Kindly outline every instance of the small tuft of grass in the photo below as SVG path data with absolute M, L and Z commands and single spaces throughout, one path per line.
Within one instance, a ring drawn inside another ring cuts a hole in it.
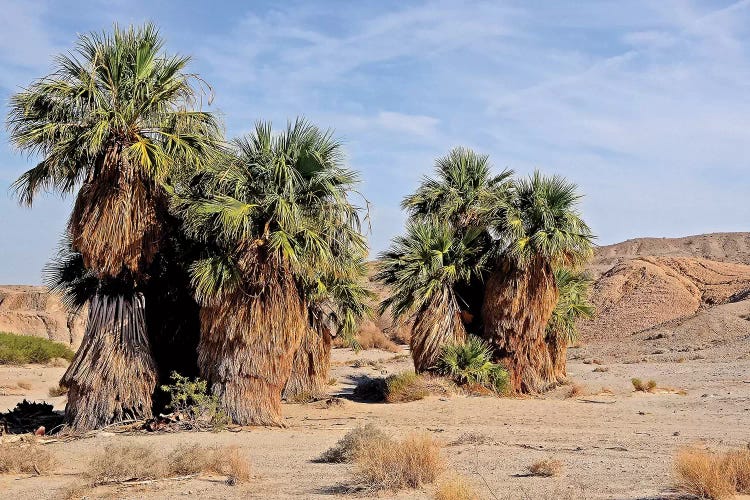
M 439 483 L 434 496 L 434 500 L 477 500 L 481 498 L 471 483 L 463 476 L 457 474 L 453 474 Z
M 598 366 L 598 367 L 593 370 L 593 372 L 603 373 L 609 371 L 609 367 Z
M 645 383 L 639 378 L 632 378 L 631 383 L 633 386 L 635 391 L 640 392 L 654 392 L 657 387 L 657 383 L 654 379 L 649 380 Z
M 439 445 L 429 434 L 411 434 L 402 440 L 374 441 L 367 442 L 365 446 L 360 447 L 355 456 L 354 467 L 354 479 L 355 485 L 368 491 L 389 490 L 393 491 L 406 488 L 418 488 L 425 484 L 433 483 L 445 466 Z
M 37 363 L 43 364 L 51 362 L 54 358 L 61 358 L 69 362 L 73 359 L 74 353 L 70 348 L 63 344 L 38 337 L 0 332 L 0 364 L 6 364 L 15 365 Z
M 18 387 L 24 390 L 28 390 L 27 391 L 32 389 L 32 385 L 30 382 L 26 381 L 18 381 L 16 384 Z
M 58 384 L 57 386 L 50 387 L 48 391 L 49 396 L 52 397 L 58 397 L 67 395 L 68 391 L 68 388 Z
M 408 371 L 386 377 L 386 388 L 385 401 L 389 403 L 397 403 L 410 402 L 420 400 L 429 395 L 429 391 L 426 386 L 422 377 L 416 373 Z
M 473 445 L 481 445 L 486 444 L 491 442 L 490 437 L 485 434 L 480 433 L 476 432 L 465 432 L 460 434 L 456 439 L 447 444 L 450 446 Z
M 549 477 L 558 476 L 562 471 L 563 466 L 560 461 L 551 458 L 537 461 L 532 464 L 527 468 L 530 475 L 542 477 Z
M 7 443 L 0 443 L 0 473 L 6 474 L 10 473 L 33 474 L 40 475 L 50 473 L 56 467 L 57 463 L 53 455 L 41 445 L 32 440 L 31 442 L 25 441 L 19 441 Z
M 372 423 L 369 423 L 363 426 L 359 426 L 351 430 L 332 447 L 325 451 L 316 461 L 324 463 L 348 463 L 353 461 L 361 447 L 374 445 L 371 443 L 386 442 L 390 438 L 381 430 Z
M 568 398 L 573 398 L 581 396 L 585 394 L 585 389 L 583 385 L 579 384 L 576 383 L 571 385 L 565 397 Z

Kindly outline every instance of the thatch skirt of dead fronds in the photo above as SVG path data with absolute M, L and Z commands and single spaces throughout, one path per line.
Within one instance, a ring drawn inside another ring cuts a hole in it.
M 151 399 L 156 383 L 156 369 L 147 335 L 144 311 L 145 303 L 143 295 L 136 293 L 130 296 L 119 295 L 115 296 L 95 295 L 90 304 L 87 324 L 82 343 L 71 364 L 61 380 L 61 385 L 69 388 L 66 410 L 66 422 L 77 431 L 89 430 L 125 420 L 151 417 Z
M 436 292 L 417 314 L 414 321 L 410 342 L 410 348 L 415 367 L 415 371 L 419 373 L 435 366 L 442 352 L 443 347 L 447 345 L 464 342 L 466 338 L 466 331 L 461 316 L 461 312 L 454 294 L 450 288 L 445 287 L 440 291 Z
M 325 394 L 330 372 L 330 365 L 332 338 L 327 326 L 316 321 L 314 325 L 309 326 L 295 355 L 291 375 L 284 388 L 282 397 L 288 401 L 297 401 L 318 398 Z
M 542 392 L 551 388 L 557 383 L 549 350 L 545 342 L 546 326 L 553 312 L 558 299 L 558 294 L 551 265 L 539 259 L 522 268 L 505 260 L 488 280 L 482 312 L 484 323 L 484 335 L 496 351 L 497 360 L 504 364 L 509 371 L 511 387 L 514 391 L 528 393 Z
M 201 376 L 210 383 L 212 392 L 217 395 L 232 421 L 241 425 L 281 425 L 281 393 L 290 376 L 295 353 L 308 326 L 303 302 L 291 273 L 283 266 L 260 260 L 247 271 L 253 281 L 244 289 L 240 289 L 224 298 L 219 304 L 202 308 L 201 315 L 202 328 L 198 360 Z

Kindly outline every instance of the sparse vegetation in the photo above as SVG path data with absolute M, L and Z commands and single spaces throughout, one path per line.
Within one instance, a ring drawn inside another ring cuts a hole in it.
M 48 391 L 49 396 L 52 397 L 58 397 L 67 395 L 68 391 L 68 388 L 64 386 L 58 384 L 57 386 L 50 387 Z
M 645 383 L 639 378 L 632 378 L 631 383 L 633 387 L 636 392 L 652 392 L 656 389 L 657 385 L 656 380 L 649 380 Z
M 0 364 L 13 364 L 48 363 L 57 358 L 62 358 L 68 361 L 72 360 L 74 353 L 70 348 L 63 344 L 38 337 L 0 332 Z
M 488 344 L 478 337 L 470 334 L 464 343 L 452 344 L 444 347 L 437 365 L 437 372 L 449 377 L 458 384 L 467 385 L 478 384 L 488 388 L 499 394 L 505 394 L 509 388 L 508 372 L 499 365 L 492 362 L 492 351 Z
M 325 451 L 317 460 L 318 462 L 331 463 L 345 463 L 352 462 L 360 449 L 364 446 L 369 446 L 373 443 L 389 441 L 389 437 L 371 422 L 363 426 L 359 426 L 351 430 L 332 447 Z
M 16 384 L 19 388 L 27 391 L 32 389 L 32 385 L 30 382 L 26 381 L 18 381 Z
M 206 474 L 226 475 L 229 484 L 248 481 L 250 477 L 250 465 L 237 446 L 219 447 L 208 447 L 196 445 L 181 447 L 163 456 L 156 455 L 152 447 L 138 444 L 121 443 L 108 445 L 102 450 L 93 456 L 84 475 L 91 486 L 138 480 L 155 480 L 173 477 Z
M 597 366 L 598 367 L 594 368 L 593 372 L 600 373 L 608 372 L 609 371 L 609 367 Z
M 229 424 L 229 418 L 222 408 L 218 397 L 208 393 L 207 382 L 196 378 L 192 380 L 173 371 L 170 377 L 172 384 L 162 386 L 161 390 L 170 394 L 169 408 L 181 415 L 181 421 L 195 427 L 203 428 L 220 429 Z
M 750 451 L 720 453 L 692 448 L 685 448 L 678 452 L 675 463 L 676 487 L 680 492 L 702 498 L 721 500 L 733 497 L 735 493 L 750 492 Z
M 528 467 L 528 471 L 530 475 L 544 477 L 551 477 L 559 475 L 562 471 L 563 466 L 561 462 L 550 458 L 537 461 Z
M 412 434 L 401 440 L 375 441 L 369 441 L 359 448 L 355 456 L 354 484 L 358 487 L 368 491 L 389 490 L 396 490 L 406 488 L 418 488 L 423 485 L 432 483 L 445 467 L 439 444 L 429 434 Z
M 573 398 L 584 395 L 585 391 L 585 389 L 583 385 L 579 384 L 576 383 L 571 385 L 566 394 L 566 398 Z
M 30 442 L 26 440 L 7 443 L 0 443 L 0 473 L 4 474 L 11 473 L 34 474 L 40 475 L 50 473 L 56 467 L 57 463 L 51 452 L 32 439 Z
M 440 481 L 434 495 L 435 500 L 477 500 L 481 498 L 471 483 L 463 476 L 457 474 L 453 474 L 441 481 Z
M 398 374 L 392 375 L 386 378 L 386 386 L 385 401 L 389 403 L 399 403 L 410 402 L 420 400 L 429 395 L 430 393 L 423 377 L 411 371 L 407 371 Z

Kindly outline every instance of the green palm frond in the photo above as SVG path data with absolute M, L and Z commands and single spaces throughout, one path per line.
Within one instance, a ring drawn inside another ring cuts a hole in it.
M 571 343 L 577 339 L 576 320 L 581 319 L 589 319 L 594 316 L 595 308 L 588 300 L 593 279 L 584 271 L 563 267 L 558 267 L 554 269 L 556 283 L 559 293 L 558 301 L 547 326 L 547 331 L 554 331 L 563 333 Z

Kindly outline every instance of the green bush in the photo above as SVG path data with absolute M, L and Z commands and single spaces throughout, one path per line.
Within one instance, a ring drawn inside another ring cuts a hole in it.
M 508 373 L 501 365 L 492 362 L 492 351 L 489 345 L 481 339 L 470 334 L 465 343 L 449 345 L 444 348 L 437 365 L 438 373 L 451 378 L 458 384 L 478 384 L 486 387 L 500 394 L 506 393 L 508 385 Z
M 197 378 L 192 380 L 173 371 L 170 377 L 172 384 L 161 386 L 161 390 L 170 394 L 170 401 L 169 406 L 172 411 L 181 415 L 181 419 L 188 421 L 198 428 L 208 428 L 219 429 L 229 424 L 229 418 L 221 406 L 218 396 L 209 394 L 206 381 Z
M 64 344 L 37 337 L 0 332 L 0 364 L 17 364 L 40 363 L 47 363 L 55 358 L 61 358 L 71 361 L 75 353 Z

